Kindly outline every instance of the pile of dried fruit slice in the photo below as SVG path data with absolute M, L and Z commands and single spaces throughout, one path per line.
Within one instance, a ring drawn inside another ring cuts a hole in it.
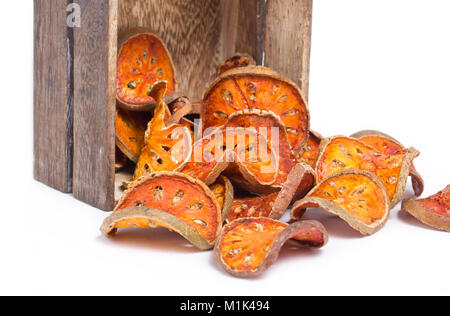
M 164 227 L 179 233 L 197 247 L 204 250 L 215 247 L 216 258 L 226 271 L 238 277 L 256 276 L 268 268 L 276 259 L 283 244 L 289 240 L 295 245 L 316 248 L 324 247 L 328 238 L 325 228 L 317 221 L 299 221 L 308 208 L 320 207 L 342 219 L 363 235 L 372 235 L 381 229 L 387 221 L 391 209 L 402 199 L 408 175 L 412 178 L 414 192 L 419 197 L 423 191 L 423 180 L 411 162 L 420 153 L 413 148 L 406 148 L 394 138 L 378 131 L 361 131 L 349 137 L 339 136 L 325 138 L 310 129 L 310 117 L 308 108 L 297 85 L 269 68 L 257 66 L 253 58 L 246 54 L 237 54 L 223 61 L 218 68 L 218 77 L 207 89 L 202 100 L 192 102 L 186 97 L 174 98 L 177 87 L 176 73 L 168 51 L 158 36 L 142 31 L 126 39 L 121 46 L 118 58 L 116 140 L 117 144 L 116 163 L 117 170 L 130 165 L 125 157 L 136 164 L 134 176 L 111 216 L 104 221 L 101 230 L 108 237 L 120 228 L 131 227 L 143 228 Z M 423 222 L 434 227 L 449 231 L 450 186 L 437 194 L 423 200 L 404 200 L 402 207 Z M 279 221 L 290 207 L 291 224 Z M 168 94 L 173 101 L 166 103 Z M 200 114 L 201 121 L 193 121 Z
M 402 209 L 404 210 L 426 225 L 445 231 L 450 232 L 450 184 L 446 188 L 433 195 L 426 198 L 417 200 L 407 199 L 402 202 Z

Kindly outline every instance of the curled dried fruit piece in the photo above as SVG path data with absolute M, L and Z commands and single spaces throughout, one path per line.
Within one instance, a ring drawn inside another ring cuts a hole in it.
M 177 88 L 176 74 L 170 54 L 161 39 L 153 33 L 140 32 L 127 38 L 120 47 L 117 62 L 117 78 L 116 95 L 120 106 L 126 109 L 137 111 L 147 110 L 155 105 L 154 99 L 150 94 L 151 89 L 155 82 L 162 80 L 166 80 L 168 82 L 165 96 L 176 92 Z
M 323 140 L 320 147 L 320 153 L 316 165 L 316 170 L 319 181 L 336 172 L 343 170 L 352 168 L 370 171 L 380 178 L 386 187 L 388 191 L 391 202 L 391 207 L 393 207 L 402 199 L 409 172 L 413 159 L 420 154 L 415 148 L 404 149 L 392 155 L 386 155 L 381 153 L 370 146 L 354 138 L 342 136 L 337 136 Z
M 293 200 L 301 198 L 314 186 L 315 182 L 314 172 L 309 166 L 299 163 L 293 168 L 279 191 L 267 195 L 252 197 L 247 197 L 234 199 L 227 221 L 230 222 L 238 218 L 249 217 L 269 217 L 275 219 L 281 218 Z
M 302 199 L 296 202 L 291 209 L 291 218 L 297 220 L 302 217 L 306 208 L 315 207 L 320 207 L 331 213 L 337 215 L 344 220 L 353 228 L 357 230 L 364 235 L 371 235 L 375 233 L 383 227 L 388 218 L 390 209 L 390 201 L 388 193 L 383 183 L 373 173 L 366 171 L 354 169 L 347 169 L 327 177 Z
M 119 228 L 154 228 L 163 227 L 176 232 L 185 238 L 195 246 L 200 249 L 207 250 L 211 248 L 210 243 L 205 240 L 194 227 L 187 224 L 175 216 L 162 210 L 143 207 L 132 207 L 130 208 L 122 209 L 114 213 L 110 217 L 106 218 L 101 227 L 101 231 L 105 236 L 110 237 L 113 233 L 114 235 Z
M 157 172 L 141 178 L 133 183 L 130 188 L 126 191 L 113 212 L 138 206 L 143 206 L 147 208 L 156 209 L 169 213 L 197 231 L 200 236 L 212 247 L 220 230 L 222 222 L 222 211 L 213 192 L 202 182 L 189 176 L 180 173 L 172 172 Z
M 245 109 L 257 109 L 271 111 L 277 115 L 283 123 L 286 129 L 288 136 L 288 141 L 294 153 L 297 155 L 302 153 L 308 137 L 309 127 L 309 112 L 306 104 L 299 89 L 294 83 L 289 80 L 284 78 L 277 73 L 267 68 L 259 66 L 248 66 L 229 70 L 217 79 L 210 87 L 204 95 L 201 117 L 203 121 L 203 127 L 204 129 L 214 126 L 222 126 L 226 124 L 231 114 L 237 111 Z
M 132 112 L 120 109 L 118 109 L 116 117 L 116 144 L 125 155 L 132 161 L 136 163 L 141 152 L 141 150 L 145 143 L 144 139 L 148 122 L 151 120 L 151 116 L 149 112 Z
M 229 213 L 232 206 L 234 195 L 234 189 L 229 179 L 223 176 L 221 176 L 214 184 L 209 187 L 215 196 L 222 210 L 222 219 L 226 219 Z
M 222 62 L 221 63 L 218 68 L 218 76 L 231 69 L 242 67 L 252 66 L 256 65 L 256 63 L 254 59 L 251 55 L 244 53 L 236 53 L 236 54 L 228 58 Z
M 434 228 L 450 232 L 450 184 L 446 188 L 433 195 L 426 198 L 417 200 L 407 199 L 403 201 L 401 208 L 423 223 Z
M 263 272 L 275 262 L 281 248 L 287 241 L 291 239 L 294 245 L 315 248 L 323 247 L 327 242 L 328 238 L 327 233 L 323 225 L 316 221 L 304 221 L 296 222 L 290 225 L 273 219 L 262 217 L 256 218 L 243 218 L 235 220 L 224 227 L 214 249 L 216 258 L 223 268 L 232 275 L 239 277 L 250 277 L 259 275 Z
M 315 165 L 318 157 L 319 153 L 320 144 L 323 139 L 323 136 L 318 133 L 314 131 L 310 130 L 309 137 L 304 152 L 300 158 L 299 162 L 305 163 L 314 168 Z
M 187 162 L 191 156 L 192 146 L 192 138 L 191 131 L 187 127 L 180 124 L 172 123 L 168 125 L 165 123 L 171 119 L 169 108 L 161 98 L 165 90 L 165 81 L 156 83 L 151 93 L 158 102 L 154 112 L 154 116 L 148 126 L 145 137 L 145 145 L 141 151 L 135 172 L 135 179 L 156 171 L 176 171 L 181 169 Z
M 190 161 L 181 169 L 183 173 L 186 173 L 203 181 L 209 185 L 215 181 L 222 171 L 226 169 L 231 163 L 236 169 L 238 174 L 249 183 L 263 186 L 270 185 L 276 180 L 278 173 L 278 157 L 264 136 L 257 133 L 255 129 L 238 128 L 230 129 L 222 128 L 214 128 L 211 132 L 194 144 Z
M 371 146 L 380 152 L 389 155 L 395 154 L 397 152 L 406 148 L 398 141 L 392 137 L 384 133 L 378 131 L 372 130 L 365 130 L 356 133 L 351 136 Z M 414 164 L 411 164 L 411 168 L 409 174 L 410 175 L 415 195 L 419 196 L 423 193 L 424 187 L 424 183 L 423 179 L 416 169 L 415 170 Z

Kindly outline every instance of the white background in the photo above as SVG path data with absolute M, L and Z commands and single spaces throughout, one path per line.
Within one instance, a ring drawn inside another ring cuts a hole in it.
M 284 249 L 276 263 L 261 277 L 251 280 L 236 279 L 226 274 L 216 265 L 210 252 L 199 252 L 187 246 L 182 238 L 163 230 L 131 231 L 110 241 L 100 235 L 99 227 L 106 214 L 32 180 L 32 110 L 33 28 L 32 1 L 0 1 L 0 27 L 1 33 L 0 63 L 1 99 L 0 130 L 1 202 L 0 233 L 0 294 L 81 294 L 236 295 L 399 294 L 450 294 L 450 234 L 430 229 L 395 207 L 385 227 L 373 237 L 362 237 L 345 223 L 319 210 L 309 212 L 308 217 L 321 219 L 330 234 L 330 243 L 320 251 Z M 316 0 L 314 8 L 310 103 L 313 128 L 326 136 L 337 134 L 348 135 L 361 129 L 379 129 L 420 150 L 423 154 L 414 162 L 426 181 L 425 197 L 450 184 L 449 144 L 450 118 L 450 1 L 386 0 L 382 1 Z M 406 194 L 411 197 L 412 191 L 409 185 Z

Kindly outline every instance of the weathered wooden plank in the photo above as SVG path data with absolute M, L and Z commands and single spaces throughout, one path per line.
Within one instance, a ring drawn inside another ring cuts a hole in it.
M 114 203 L 115 115 L 115 89 L 117 42 L 117 14 L 118 0 L 76 0 L 81 8 L 81 27 L 74 30 L 75 45 L 74 76 L 75 81 L 74 98 L 74 166 L 73 191 L 76 198 L 104 210 L 112 210 Z
M 266 5 L 265 31 L 264 38 L 264 51 L 265 55 L 264 60 L 265 65 L 274 69 L 297 83 L 301 89 L 306 100 L 308 99 L 310 56 L 312 13 L 312 0 L 267 0 Z
M 119 37 L 126 35 L 129 31 L 137 27 L 145 27 L 158 35 L 163 39 L 171 54 L 177 71 L 180 92 L 194 100 L 200 99 L 208 84 L 215 78 L 217 64 L 224 58 L 221 43 L 222 18 L 220 0 L 124 0 L 119 2 Z
M 67 0 L 34 0 L 34 7 L 34 175 L 35 179 L 63 192 L 72 192 L 72 104 L 70 52 L 71 48 L 69 31 L 66 25 L 66 14 Z

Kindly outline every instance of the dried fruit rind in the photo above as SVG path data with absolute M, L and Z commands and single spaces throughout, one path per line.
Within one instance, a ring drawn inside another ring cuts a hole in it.
M 386 134 L 379 131 L 373 130 L 364 130 L 351 135 L 351 137 L 358 139 L 367 144 L 371 146 L 382 153 L 387 155 L 391 155 L 405 148 L 401 143 L 394 138 Z M 416 196 L 420 196 L 423 192 L 424 188 L 424 180 L 416 169 L 412 163 L 409 175 L 410 175 L 414 192 Z
M 105 236 L 110 237 L 113 233 L 114 235 L 119 228 L 152 228 L 163 227 L 176 232 L 181 235 L 199 249 L 204 250 L 211 249 L 211 244 L 201 236 L 199 232 L 194 227 L 187 224 L 175 216 L 162 210 L 143 207 L 132 207 L 119 210 L 105 219 L 100 229 Z
M 226 219 L 231 209 L 234 197 L 234 190 L 233 186 L 231 182 L 228 178 L 224 176 L 220 176 L 216 182 L 209 187 L 215 196 L 222 210 L 222 219 Z
M 215 254 L 217 260 L 224 269 L 231 274 L 238 277 L 251 277 L 259 275 L 263 272 L 275 262 L 281 248 L 291 237 L 294 245 L 315 248 L 323 247 L 327 242 L 328 239 L 326 229 L 317 221 L 300 221 L 289 225 L 273 219 L 262 217 L 256 218 L 242 218 L 234 221 L 224 227 L 219 237 L 214 250 Z
M 221 62 L 218 68 L 218 69 L 217 73 L 219 77 L 221 75 L 225 72 L 235 68 L 243 67 L 252 66 L 256 65 L 256 62 L 252 56 L 246 53 L 237 53 L 232 56 L 228 58 Z
M 151 116 L 149 112 L 132 112 L 120 109 L 118 109 L 116 117 L 116 125 L 115 129 L 116 133 L 116 144 L 125 155 L 132 161 L 136 163 L 137 162 L 142 149 L 145 143 L 145 133 L 148 123 L 151 119 Z
M 220 230 L 222 222 L 222 210 L 214 194 L 204 183 L 185 174 L 174 172 L 156 172 L 141 178 L 134 182 L 124 194 L 114 210 L 116 212 L 122 209 L 138 206 L 162 210 L 173 215 L 190 226 L 194 227 L 203 238 L 213 245 Z
M 191 156 L 192 146 L 192 138 L 191 131 L 186 126 L 172 122 L 170 125 L 166 123 L 171 120 L 171 114 L 166 104 L 162 99 L 166 86 L 165 81 L 160 81 L 154 85 L 151 94 L 158 103 L 154 112 L 154 116 L 148 125 L 145 135 L 145 144 L 141 151 L 135 171 L 135 179 L 157 171 L 177 171 L 183 168 Z
M 344 220 L 353 228 L 357 230 L 364 235 L 371 235 L 375 233 L 383 227 L 388 218 L 390 210 L 390 201 L 388 193 L 384 185 L 379 178 L 370 172 L 362 170 L 352 169 L 348 169 L 334 174 L 326 178 L 311 191 L 307 195 L 304 199 L 295 202 L 291 210 L 291 218 L 295 220 L 301 218 L 306 208 L 315 207 L 320 207 L 331 213 L 337 215 Z
M 317 173 L 319 181 L 332 174 L 339 171 L 352 168 L 370 171 L 377 175 L 385 185 L 388 191 L 391 201 L 391 207 L 393 207 L 402 199 L 412 161 L 420 154 L 416 149 L 412 148 L 405 149 L 389 156 L 381 153 L 370 146 L 354 138 L 342 136 L 336 136 L 322 140 L 320 148 L 320 152 L 315 169 Z
M 168 84 L 165 96 L 176 92 L 177 88 L 176 72 L 170 55 L 162 40 L 157 35 L 139 30 L 138 30 L 121 43 L 117 61 L 117 75 L 116 94 L 119 105 L 125 109 L 137 111 L 148 110 L 155 105 L 154 99 L 149 92 L 154 83 L 160 80 L 166 80 Z
M 226 124 L 230 115 L 237 111 L 245 109 L 256 109 L 272 111 L 279 116 L 285 127 L 288 134 L 288 141 L 295 154 L 301 154 L 307 141 L 309 129 L 309 111 L 299 88 L 291 81 L 281 76 L 272 70 L 261 66 L 251 66 L 232 69 L 226 72 L 216 80 L 204 94 L 203 107 L 201 115 L 203 122 L 203 128 L 215 126 L 222 126 Z
M 423 199 L 414 200 L 412 199 L 407 199 L 402 202 L 402 209 L 410 214 L 423 223 L 434 228 L 445 231 L 450 232 L 450 184 L 446 188 L 433 195 Z

